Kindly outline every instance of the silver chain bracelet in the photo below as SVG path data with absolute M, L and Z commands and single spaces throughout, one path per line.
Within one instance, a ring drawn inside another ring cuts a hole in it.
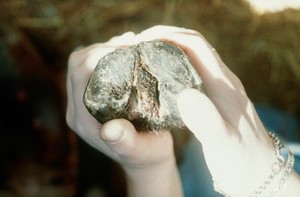
M 264 195 L 264 196 L 271 197 L 275 196 L 277 192 L 281 190 L 281 189 L 285 184 L 293 168 L 295 159 L 293 154 L 288 147 L 284 146 L 280 141 L 278 137 L 273 133 L 269 131 L 269 136 L 272 142 L 275 149 L 276 161 L 273 163 L 272 168 L 272 174 L 268 176 L 267 180 L 263 182 L 264 183 L 260 186 L 258 188 L 250 197 L 258 197 L 262 195 L 263 193 L 272 182 L 273 180 L 279 173 L 282 169 L 285 164 L 284 171 L 282 175 L 282 176 L 276 184 L 273 190 L 268 195 Z M 232 196 L 227 194 L 219 188 L 217 184 L 214 181 L 214 190 L 227 197 L 234 197 Z
M 269 132 L 269 136 L 270 136 L 272 140 L 274 138 L 276 142 L 278 139 L 278 143 L 280 144 L 278 148 L 279 149 L 278 154 L 279 156 L 283 156 L 287 154 L 287 159 L 283 174 L 279 181 L 278 182 L 275 186 L 274 190 L 271 192 L 269 196 L 271 197 L 276 195 L 277 192 L 285 185 L 286 181 L 290 175 L 292 170 L 294 166 L 295 159 L 293 154 L 288 147 L 285 146 L 280 143 L 279 140 L 273 133 Z M 276 149 L 277 151 L 277 148 Z

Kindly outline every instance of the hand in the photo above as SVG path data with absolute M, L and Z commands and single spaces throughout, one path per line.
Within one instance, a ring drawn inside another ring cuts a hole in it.
M 199 33 L 192 30 L 177 29 L 177 31 L 169 31 L 175 27 L 166 27 L 158 26 L 150 29 L 143 33 L 146 35 L 153 35 L 152 38 L 165 40 L 181 47 L 190 58 L 198 73 L 201 77 L 207 90 L 206 95 L 195 90 L 186 90 L 179 95 L 178 103 L 178 107 L 183 120 L 189 128 L 195 135 L 202 144 L 205 157 L 208 167 L 214 180 L 218 185 L 219 189 L 233 196 L 249 196 L 260 187 L 271 173 L 272 164 L 275 162 L 275 151 L 268 135 L 255 110 L 252 103 L 248 97 L 241 82 L 225 65 L 215 51 Z M 299 178 L 293 171 L 287 183 L 288 191 L 280 191 L 282 196 L 296 196 L 299 191 L 300 186 Z
M 177 181 L 169 182 L 175 178 L 170 175 L 177 172 L 174 167 L 174 158 L 170 134 L 166 132 L 163 136 L 136 132 L 132 124 L 125 120 L 114 120 L 100 126 L 95 119 L 89 114 L 83 105 L 82 98 L 87 81 L 97 60 L 116 47 L 136 44 L 142 41 L 160 39 L 170 42 L 182 48 L 190 58 L 206 87 L 207 91 L 206 95 L 194 90 L 185 90 L 178 99 L 178 107 L 185 123 L 202 143 L 205 157 L 210 171 L 214 179 L 222 190 L 230 194 L 240 196 L 250 195 L 268 176 L 271 172 L 270 168 L 274 160 L 274 148 L 248 97 L 240 81 L 224 64 L 212 48 L 198 32 L 182 28 L 162 26 L 157 26 L 146 30 L 137 35 L 130 33 L 115 38 L 106 43 L 95 45 L 74 53 L 70 56 L 67 87 L 68 87 L 68 100 L 67 119 L 69 126 L 91 145 L 121 164 L 129 176 L 129 183 L 137 195 L 142 193 L 151 196 L 154 188 L 157 194 L 161 193 L 163 187 L 168 191 L 179 187 L 178 175 L 174 176 Z M 290 195 L 296 194 L 299 190 L 299 181 L 294 172 L 288 182 Z M 137 185 L 147 185 L 138 189 Z M 101 139 L 98 138 L 100 128 Z M 144 179 L 150 175 L 150 179 Z
M 105 43 L 95 44 L 86 48 L 81 49 L 72 53 L 69 59 L 67 78 L 67 110 L 66 117 L 68 125 L 82 138 L 89 144 L 101 152 L 105 154 L 120 164 L 126 172 L 129 190 L 130 195 L 137 196 L 143 195 L 156 196 L 163 194 L 167 196 L 178 196 L 182 195 L 180 180 L 177 169 L 173 149 L 173 141 L 169 132 L 153 133 L 137 132 L 134 127 L 129 121 L 122 119 L 111 120 L 101 126 L 94 117 L 92 117 L 85 107 L 82 100 L 85 89 L 90 76 L 99 59 L 117 47 L 128 46 L 135 43 L 135 35 L 129 31 L 121 36 L 115 37 Z

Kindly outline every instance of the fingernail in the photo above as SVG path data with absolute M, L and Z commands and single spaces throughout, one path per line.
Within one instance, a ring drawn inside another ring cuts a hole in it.
M 101 137 L 101 139 L 105 141 L 110 143 L 111 144 L 115 144 L 119 142 L 123 139 L 124 135 L 124 133 L 122 129 L 115 129 L 113 130 L 112 130 L 102 133 L 100 137 Z

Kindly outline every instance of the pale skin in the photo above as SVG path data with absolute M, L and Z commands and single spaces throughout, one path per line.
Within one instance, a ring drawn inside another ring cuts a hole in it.
M 274 160 L 274 148 L 263 125 L 258 116 L 240 81 L 226 66 L 221 60 L 215 51 L 199 33 L 193 30 L 167 26 L 156 26 L 135 35 L 132 31 L 113 38 L 105 43 L 95 44 L 72 53 L 69 60 L 67 83 L 68 102 L 67 111 L 67 124 L 90 145 L 119 163 L 125 171 L 128 184 L 129 196 L 182 196 L 183 194 L 179 175 L 175 160 L 172 137 L 168 131 L 160 133 L 153 133 L 137 132 L 134 127 L 129 121 L 122 119 L 113 120 L 101 125 L 88 113 L 82 101 L 84 90 L 91 73 L 100 58 L 118 47 L 124 47 L 136 44 L 142 41 L 158 39 L 166 41 L 176 45 L 183 49 L 190 58 L 197 71 L 204 83 L 207 91 L 206 95 L 195 90 L 191 89 L 183 91 L 178 97 L 178 108 L 184 122 L 202 144 L 205 157 L 210 173 L 221 189 L 229 194 L 237 196 L 248 196 L 261 185 L 271 172 L 271 167 Z M 277 196 L 296 196 L 300 194 L 300 183 L 299 176 L 293 171 L 287 182 L 286 188 L 280 191 Z

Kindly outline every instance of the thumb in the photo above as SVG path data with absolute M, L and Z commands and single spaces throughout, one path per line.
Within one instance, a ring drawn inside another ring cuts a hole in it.
M 168 132 L 154 133 L 156 132 L 137 132 L 133 125 L 127 120 L 123 119 L 114 119 L 102 125 L 100 132 L 100 137 L 112 152 L 110 154 L 111 157 L 122 164 L 139 165 L 139 167 L 144 164 L 147 166 L 154 164 L 160 163 L 173 156 L 173 142 L 171 134 Z
M 129 156 L 130 153 L 132 149 L 135 145 L 137 136 L 137 132 L 132 124 L 128 121 L 124 119 L 114 119 L 102 125 L 100 132 L 100 137 L 113 152 L 120 156 Z
M 180 113 L 182 119 L 186 125 L 194 134 L 199 141 L 204 145 L 209 145 L 209 146 L 213 145 L 220 144 L 219 141 L 224 141 L 224 138 L 226 138 L 227 131 L 226 126 L 220 114 L 215 106 L 206 95 L 194 89 L 187 89 L 180 93 L 177 101 L 178 109 Z

